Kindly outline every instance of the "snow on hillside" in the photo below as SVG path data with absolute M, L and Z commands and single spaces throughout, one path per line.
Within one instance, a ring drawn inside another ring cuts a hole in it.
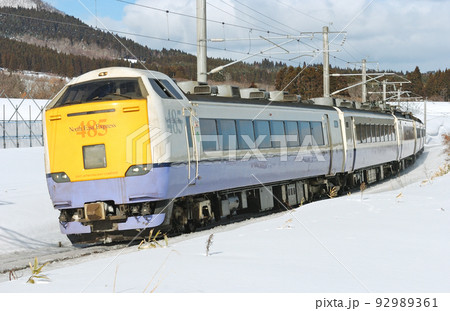
M 358 192 L 347 196 L 311 203 L 291 211 L 171 239 L 168 247 L 140 250 L 136 246 L 47 265 L 43 271 L 51 281 L 26 284 L 30 273 L 27 269 L 17 273 L 20 279 L 0 282 L 0 293 L 107 292 L 127 293 L 142 292 L 169 293 L 303 293 L 319 292 L 338 293 L 394 292 L 399 293 L 450 292 L 450 250 L 448 246 L 450 234 L 450 209 L 448 204 L 450 181 L 450 174 L 430 179 L 446 159 L 437 135 L 449 130 L 448 103 L 432 103 L 428 107 L 430 139 L 435 144 L 427 145 L 424 153 L 414 166 L 395 178 L 370 187 L 362 194 Z M 53 210 L 46 188 L 43 167 L 43 148 L 0 150 L 0 162 L 9 164 L 0 166 L 0 253 L 7 257 L 21 251 L 30 251 L 30 262 L 33 258 L 31 250 L 54 248 L 61 241 L 67 246 L 67 240 L 58 231 L 58 213 Z M 210 255 L 206 256 L 206 240 L 214 232 Z
M 40 9 L 47 10 L 51 12 L 60 12 L 52 6 L 40 0 L 0 0 L 0 7 L 12 7 L 16 8 L 20 7 L 28 9 Z

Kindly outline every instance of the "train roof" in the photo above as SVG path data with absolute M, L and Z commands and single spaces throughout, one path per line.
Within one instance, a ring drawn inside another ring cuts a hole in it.
M 303 101 L 297 102 L 273 101 L 266 99 L 248 99 L 236 97 L 225 97 L 206 95 L 202 95 L 184 94 L 191 102 L 198 103 L 202 103 L 235 104 L 241 104 L 261 106 L 284 107 L 293 108 L 291 107 L 310 109 L 316 109 L 323 110 L 332 111 L 335 109 L 333 107 L 316 105 Z
M 170 79 L 168 76 L 160 72 L 155 71 L 132 68 L 126 67 L 108 67 L 94 70 L 81 75 L 71 80 L 68 85 L 90 81 L 94 80 L 111 78 L 128 77 L 144 77 L 160 79 Z

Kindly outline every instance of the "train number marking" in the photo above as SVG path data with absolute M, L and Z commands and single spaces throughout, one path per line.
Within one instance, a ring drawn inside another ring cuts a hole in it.
M 114 124 L 106 124 L 107 120 L 108 119 L 101 119 L 97 121 L 96 120 L 82 121 L 79 126 L 75 127 L 69 127 L 69 131 L 76 132 L 77 135 L 81 135 L 82 138 L 89 137 L 101 136 L 105 136 L 108 132 L 108 128 L 114 128 L 117 126 Z
M 166 121 L 167 127 L 169 131 L 170 132 L 174 134 L 178 134 L 182 133 L 183 125 L 183 123 L 181 117 L 181 110 L 169 109 L 167 113 Z

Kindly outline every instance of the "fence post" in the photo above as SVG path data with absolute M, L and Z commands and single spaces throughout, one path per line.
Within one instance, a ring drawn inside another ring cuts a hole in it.
M 30 141 L 30 147 L 32 147 L 32 130 L 31 125 L 32 127 L 31 122 L 31 105 L 29 105 L 29 127 L 30 131 L 29 135 Z
M 5 104 L 3 104 L 3 146 L 5 150 L 6 148 L 6 123 L 5 121 L 6 117 Z
M 17 107 L 16 110 L 16 134 L 17 148 L 21 147 L 20 146 L 19 141 L 19 132 L 18 119 L 19 115 L 18 117 L 19 112 L 18 114 L 18 108 L 20 107 Z

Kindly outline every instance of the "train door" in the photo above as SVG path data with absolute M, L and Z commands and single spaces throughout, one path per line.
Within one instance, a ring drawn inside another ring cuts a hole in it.
M 326 130 L 326 137 L 328 138 L 329 150 L 328 149 L 330 159 L 328 173 L 328 175 L 331 175 L 332 171 L 333 161 L 333 144 L 331 132 L 330 122 L 328 114 L 325 114 L 323 118 L 323 120 L 325 123 L 324 129 Z
M 416 121 L 413 120 L 413 125 L 414 141 L 414 147 L 413 154 L 416 154 L 417 150 L 417 144 L 418 140 L 417 129 Z
M 348 148 L 347 152 L 346 171 L 350 172 L 354 170 L 355 163 L 356 157 L 356 132 L 355 134 L 356 128 L 354 118 L 355 117 L 351 117 L 346 120 L 345 125 L 347 137 L 347 148 Z
M 187 181 L 189 185 L 195 185 L 198 177 L 199 166 L 200 146 L 199 139 L 198 141 L 200 135 L 199 130 L 199 120 L 196 114 L 196 110 L 192 108 L 184 109 L 185 119 L 185 129 L 187 152 Z

